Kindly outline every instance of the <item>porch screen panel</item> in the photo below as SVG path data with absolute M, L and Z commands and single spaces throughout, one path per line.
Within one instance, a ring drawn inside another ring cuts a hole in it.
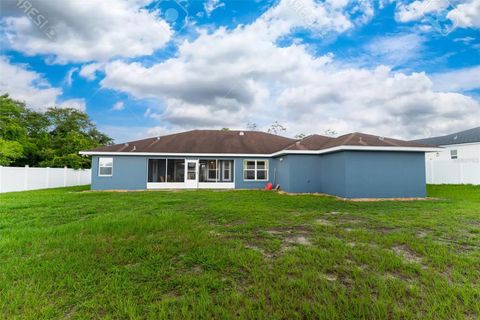
M 185 170 L 185 160 L 183 159 L 168 159 L 167 164 L 167 182 L 184 182 Z
M 148 162 L 148 182 L 166 182 L 166 160 L 164 159 L 149 159 Z

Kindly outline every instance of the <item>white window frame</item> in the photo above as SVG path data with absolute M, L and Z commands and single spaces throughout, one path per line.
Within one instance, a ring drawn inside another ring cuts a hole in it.
M 98 176 L 101 177 L 109 177 L 113 176 L 113 157 L 99 157 L 98 160 Z M 111 168 L 111 174 L 101 174 L 101 168 Z M 102 165 L 101 163 L 103 159 L 109 159 L 112 165 L 110 166 Z
M 252 159 L 244 159 L 243 164 L 243 180 L 246 181 L 268 181 L 269 179 L 269 160 L 265 159 L 258 159 L 260 160 Z M 245 171 L 254 171 L 255 175 L 254 179 L 246 179 L 245 175 Z M 266 171 L 265 179 L 258 179 L 258 170 Z M 247 162 L 254 162 L 255 164 L 255 168 L 253 169 L 247 169 Z M 258 162 L 264 162 L 265 164 L 265 169 L 258 169 Z
M 223 161 L 222 162 L 222 178 L 224 181 L 227 180 L 233 180 L 232 177 L 232 162 L 229 160 L 225 160 Z M 226 180 L 225 173 L 226 172 L 228 172 L 229 177 Z M 227 163 L 228 163 L 228 169 L 225 168 Z
M 450 159 L 454 160 L 457 159 L 458 159 L 458 150 L 456 149 L 451 149 L 450 152 Z
M 206 180 L 209 182 L 218 182 L 219 171 L 218 166 L 218 159 L 208 159 L 207 161 Z M 215 161 L 215 169 L 210 169 L 209 166 L 209 161 Z M 213 171 L 215 172 L 215 178 L 210 178 L 210 172 L 214 172 Z

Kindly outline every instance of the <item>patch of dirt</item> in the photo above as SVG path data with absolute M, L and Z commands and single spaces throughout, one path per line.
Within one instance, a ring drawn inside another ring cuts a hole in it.
M 311 243 L 307 237 L 299 235 L 294 235 L 296 236 L 289 236 L 285 237 L 284 241 L 287 243 L 292 244 L 307 245 L 311 245 Z
M 412 263 L 421 263 L 422 261 L 422 257 L 409 248 L 408 246 L 404 245 L 399 245 L 392 248 L 392 250 L 398 255 L 404 258 L 407 262 Z
M 381 234 L 388 234 L 396 232 L 400 230 L 401 229 L 389 227 L 379 227 L 374 229 Z
M 248 244 L 244 246 L 246 247 L 246 248 L 254 250 L 259 252 L 263 256 L 266 258 L 272 258 L 276 257 L 276 255 L 272 253 L 268 252 L 262 248 L 257 246 L 253 244 Z
M 264 257 L 269 258 L 276 258 L 281 254 L 291 249 L 296 246 L 307 246 L 311 245 L 309 237 L 312 231 L 306 226 L 299 225 L 301 226 L 287 227 L 281 227 L 265 231 L 268 234 L 272 236 L 281 240 L 280 249 L 275 252 L 270 252 L 261 247 L 256 244 L 252 243 L 248 243 L 246 247 L 257 251 L 261 253 Z M 259 243 L 261 243 L 262 237 L 258 237 Z
M 320 274 L 320 278 L 321 277 L 331 282 L 337 281 L 337 279 L 338 279 L 336 275 L 330 273 L 326 273 L 324 274 Z
M 434 241 L 437 242 L 437 243 L 448 246 L 452 248 L 457 251 L 464 252 L 470 252 L 478 250 L 480 250 L 480 246 L 474 243 L 471 243 L 471 238 L 475 237 L 476 235 L 463 232 L 460 232 L 456 237 L 456 239 L 441 237 L 440 237 Z
M 340 220 L 341 223 L 344 224 L 359 224 L 364 222 L 364 220 L 360 218 L 356 217 L 342 217 Z
M 312 233 L 312 229 L 308 226 L 302 225 L 296 225 L 298 226 L 284 227 L 279 227 L 268 230 L 266 232 L 273 235 L 277 234 L 278 235 L 285 235 L 293 233 L 308 234 Z
M 408 277 L 402 274 L 396 273 L 386 272 L 388 273 L 383 274 L 383 277 L 387 279 L 394 279 L 399 280 L 410 283 L 413 281 Z
M 192 273 L 197 274 L 203 273 L 203 267 L 200 265 L 196 265 L 191 269 L 192 271 Z
M 324 219 L 318 218 L 320 219 L 316 219 L 315 222 L 315 223 L 319 225 L 328 226 L 332 225 L 333 224 L 329 221 Z
M 419 238 L 425 238 L 429 233 L 430 232 L 423 230 L 421 230 L 417 232 L 416 235 Z

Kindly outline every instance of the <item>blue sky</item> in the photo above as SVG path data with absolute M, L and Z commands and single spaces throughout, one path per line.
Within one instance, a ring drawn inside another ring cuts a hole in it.
M 407 139 L 448 133 L 480 125 L 480 0 L 451 1 L 437 0 L 402 1 L 295 0 L 269 1 L 212 0 L 176 1 L 123 0 L 98 2 L 93 0 L 61 1 L 8 0 L 1 3 L 0 92 L 26 102 L 31 109 L 41 110 L 54 105 L 84 109 L 98 126 L 118 142 L 198 128 L 221 128 L 244 129 L 254 122 L 258 130 L 265 130 L 276 120 L 287 128 L 285 135 L 319 133 L 332 130 L 340 134 L 359 131 Z

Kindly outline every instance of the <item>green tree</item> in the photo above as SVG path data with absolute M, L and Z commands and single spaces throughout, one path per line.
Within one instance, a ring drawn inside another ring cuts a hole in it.
M 44 113 L 36 112 L 27 108 L 24 103 L 12 99 L 7 95 L 1 95 L 0 100 L 0 165 L 24 166 L 22 165 L 39 166 L 85 168 L 90 167 L 90 159 L 79 155 L 80 150 L 92 149 L 101 145 L 107 145 L 112 143 L 112 139 L 97 129 L 86 113 L 72 108 L 50 108 Z
M 7 94 L 0 96 L 0 165 L 8 165 L 12 163 L 16 160 L 24 156 L 24 146 L 28 138 L 26 129 L 24 128 L 23 117 L 27 111 L 24 104 L 9 98 Z
M 86 168 L 90 167 L 90 159 L 87 157 L 82 157 L 77 153 L 81 150 L 91 149 L 103 145 L 107 145 L 112 143 L 112 139 L 106 135 L 98 131 L 86 113 L 80 111 L 72 108 L 50 108 L 45 114 L 51 128 L 49 135 L 50 139 L 49 148 L 49 153 L 44 160 L 40 162 L 40 166 L 66 166 L 74 168 Z

